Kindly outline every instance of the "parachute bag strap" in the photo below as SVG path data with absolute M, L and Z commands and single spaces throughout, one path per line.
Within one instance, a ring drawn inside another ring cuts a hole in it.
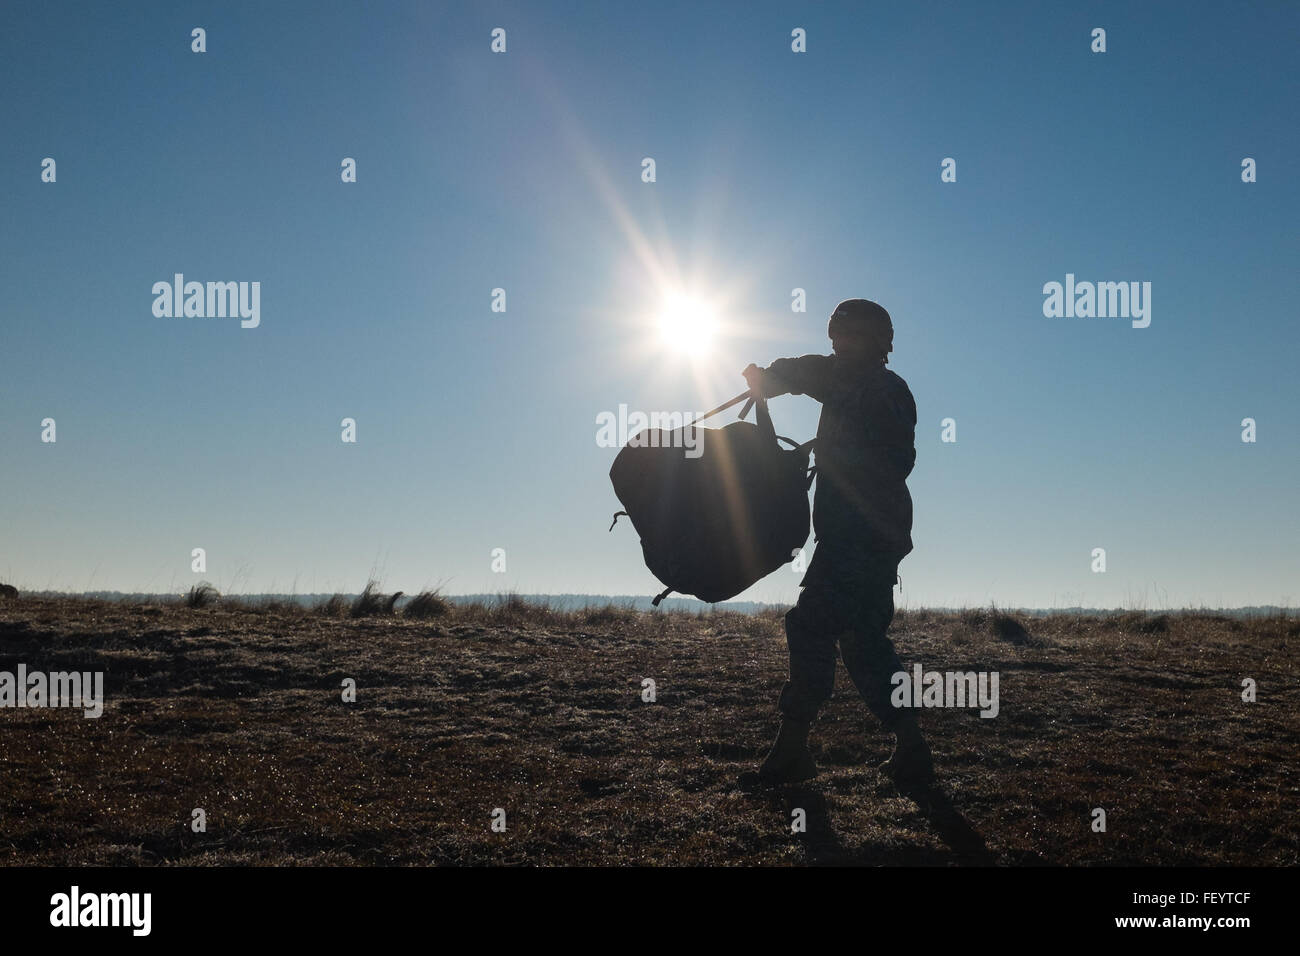
M 698 423 L 723 411 L 732 407 L 750 396 L 750 392 L 746 390 L 735 397 L 707 412 L 703 413 L 688 423 L 687 427 Z M 747 404 L 741 414 L 742 418 L 748 413 L 749 405 Z
M 774 445 L 778 441 L 768 408 L 766 398 L 750 395 L 740 414 L 740 418 L 745 418 L 751 408 L 756 408 L 756 423 L 762 435 Z
M 816 443 L 817 439 L 813 438 L 797 446 L 794 450 L 803 454 L 806 456 L 811 452 L 816 450 Z M 805 490 L 810 488 L 818 472 L 817 465 L 813 465 L 808 468 L 806 477 Z
M 623 516 L 628 516 L 628 512 L 621 510 L 614 513 L 612 522 L 608 530 L 611 532 L 614 528 L 617 521 L 618 517 Z
M 669 595 L 674 589 L 671 587 L 667 587 L 662 592 L 652 599 L 652 605 L 657 608 L 663 599 Z
M 801 453 L 806 459 L 814 448 L 816 440 L 815 438 L 805 442 L 801 443 L 784 436 L 776 435 L 777 442 L 783 442 L 790 446 L 791 451 Z

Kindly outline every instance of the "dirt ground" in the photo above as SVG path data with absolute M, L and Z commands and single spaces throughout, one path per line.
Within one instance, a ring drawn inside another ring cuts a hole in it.
M 1294 865 L 1299 861 L 1297 621 L 1284 617 L 1244 621 L 1204 614 L 1019 617 L 988 611 L 899 613 L 892 632 L 901 657 L 931 670 L 998 671 L 1001 709 L 989 720 L 973 709 L 926 709 L 920 717 L 935 754 L 942 793 L 918 800 L 903 797 L 873 768 L 892 748 L 840 669 L 836 694 L 812 733 L 821 775 L 807 784 L 767 789 L 737 782 L 760 761 L 776 729 L 775 701 L 787 667 L 780 616 L 662 614 L 613 608 L 561 613 L 507 601 L 496 607 L 453 607 L 428 620 L 223 602 L 206 607 L 21 597 L 0 602 L 0 671 L 103 671 L 106 692 L 102 718 L 69 709 L 0 708 L 0 864 L 457 864 Z M 1242 702 L 1244 678 L 1257 682 L 1257 702 Z M 807 832 L 791 832 L 795 809 L 803 809 Z M 1106 810 L 1106 830 L 1094 832 L 1094 807 Z M 646 678 L 654 680 L 656 701 L 641 699 Z M 346 679 L 356 681 L 356 702 L 343 700 Z M 191 828 L 196 808 L 206 817 L 206 833 Z M 505 832 L 492 829 L 497 808 L 504 811 Z

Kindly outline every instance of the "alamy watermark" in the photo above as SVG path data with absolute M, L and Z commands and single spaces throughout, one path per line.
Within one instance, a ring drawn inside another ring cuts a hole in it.
M 57 928 L 98 927 L 130 927 L 135 937 L 150 936 L 151 924 L 152 894 L 147 892 L 117 893 L 83 893 L 77 885 L 72 885 L 69 893 L 55 893 L 50 900 L 51 908 L 50 925 Z
M 697 419 L 701 413 L 681 412 L 629 412 L 627 404 L 619 404 L 617 413 L 603 410 L 596 417 L 595 422 L 598 427 L 596 443 L 601 448 L 642 447 L 679 447 L 684 449 L 686 458 L 698 458 L 703 454 L 702 443 L 704 428 L 685 427 Z
M 28 671 L 25 664 L 19 663 L 16 672 L 0 671 L 0 708 L 83 708 L 85 718 L 99 718 L 103 711 L 103 672 L 54 672 Z
M 1067 273 L 1064 284 L 1054 281 L 1046 282 L 1042 288 L 1045 298 L 1042 308 L 1044 317 L 1055 318 L 1064 317 L 1131 318 L 1132 328 L 1147 328 L 1151 321 L 1151 282 L 1076 281 L 1074 273 Z
M 999 672 L 954 672 L 924 671 L 921 663 L 915 663 L 911 672 L 900 671 L 893 674 L 890 681 L 894 688 L 891 694 L 891 703 L 895 708 L 912 707 L 981 708 L 981 718 L 995 718 L 999 711 Z
M 153 304 L 153 315 L 160 318 L 183 317 L 210 318 L 240 317 L 242 328 L 257 328 L 260 324 L 260 281 L 212 282 L 185 281 L 183 273 L 176 273 L 172 282 L 158 281 L 153 284 L 152 293 L 156 298 Z

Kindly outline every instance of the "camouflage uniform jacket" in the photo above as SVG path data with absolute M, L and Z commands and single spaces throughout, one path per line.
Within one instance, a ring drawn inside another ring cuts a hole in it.
M 913 549 L 911 533 L 914 506 L 905 482 L 915 463 L 916 404 L 906 382 L 882 363 L 852 363 L 837 355 L 807 355 L 777 360 L 765 370 L 763 391 L 769 397 L 785 394 L 806 394 L 822 403 L 815 450 L 817 474 L 813 513 L 814 532 L 819 543 L 890 554 L 899 560 Z

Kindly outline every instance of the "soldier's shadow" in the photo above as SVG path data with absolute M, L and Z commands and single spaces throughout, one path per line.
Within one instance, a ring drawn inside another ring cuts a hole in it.
M 826 796 L 819 788 L 806 784 L 761 788 L 746 780 L 741 786 L 748 792 L 762 796 L 773 810 L 780 810 L 785 820 L 790 822 L 794 810 L 803 809 L 806 831 L 799 835 L 811 864 L 832 866 L 867 865 L 945 866 L 954 863 L 971 866 L 996 864 L 996 859 L 986 846 L 983 838 L 940 788 L 902 793 L 914 802 L 949 852 L 926 846 L 913 846 L 892 841 L 888 846 L 846 847 L 833 825 Z
M 919 792 L 906 792 L 902 794 L 913 800 L 941 840 L 946 844 L 960 865 L 996 865 L 997 859 L 988 849 L 982 836 L 953 803 L 948 795 L 938 785 Z

